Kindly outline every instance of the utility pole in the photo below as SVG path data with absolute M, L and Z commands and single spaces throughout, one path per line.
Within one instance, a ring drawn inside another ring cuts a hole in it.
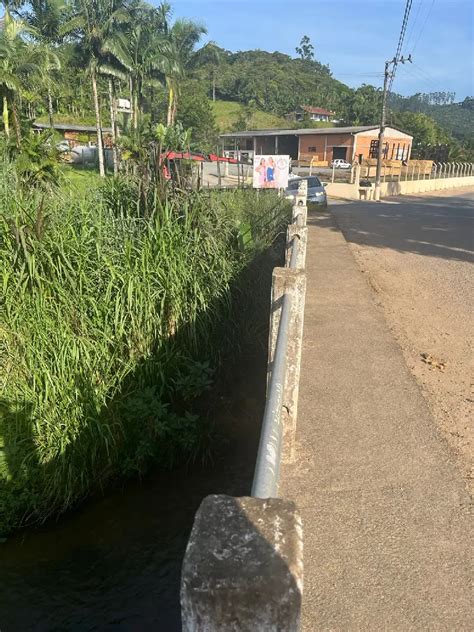
M 388 88 L 389 80 L 394 77 L 396 65 L 399 63 L 412 62 L 411 53 L 407 58 L 401 57 L 399 58 L 395 57 L 391 60 L 385 62 L 383 94 L 381 120 L 378 138 L 378 146 L 376 172 L 374 198 L 377 202 L 380 200 L 381 171 L 382 167 L 384 136 L 386 121 L 386 111 Z M 389 70 L 391 66 L 393 66 L 393 71 Z

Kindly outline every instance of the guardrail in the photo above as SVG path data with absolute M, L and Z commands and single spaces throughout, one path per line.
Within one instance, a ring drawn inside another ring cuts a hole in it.
M 292 224 L 288 225 L 285 266 L 273 270 L 269 341 L 267 394 L 251 496 L 242 498 L 214 495 L 205 498 L 197 512 L 183 563 L 181 587 L 182 626 L 184 632 L 211 632 L 271 630 L 299 631 L 303 581 L 302 524 L 294 503 L 277 497 L 281 462 L 292 462 L 295 440 L 306 284 L 305 265 L 307 238 L 307 183 L 303 179 L 294 202 Z
M 279 475 L 282 456 L 283 434 L 287 435 L 287 451 L 286 460 L 291 460 L 293 449 L 294 435 L 296 424 L 297 401 L 303 327 L 303 318 L 306 284 L 304 269 L 306 254 L 307 232 L 306 225 L 307 209 L 306 205 L 307 181 L 303 181 L 293 207 L 293 223 L 287 227 L 286 267 L 274 269 L 272 284 L 272 302 L 270 328 L 267 399 L 263 419 L 261 435 L 251 495 L 260 498 L 276 497 L 278 490 Z

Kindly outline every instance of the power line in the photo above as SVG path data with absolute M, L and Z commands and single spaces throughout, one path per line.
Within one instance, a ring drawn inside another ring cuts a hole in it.
M 385 62 L 384 79 L 381 120 L 378 141 L 377 161 L 374 196 L 374 200 L 380 200 L 381 173 L 382 161 L 384 132 L 386 123 L 387 97 L 391 91 L 398 63 L 411 62 L 411 56 L 405 59 L 401 54 L 406 33 L 409 18 L 412 6 L 413 0 L 406 0 L 406 4 L 396 52 L 393 59 Z
M 434 5 L 435 0 L 432 0 L 431 4 L 428 9 L 428 11 L 425 17 L 425 19 L 423 23 L 419 32 L 418 37 L 414 45 L 412 50 L 412 54 L 414 53 L 419 42 L 424 29 L 427 23 Z
M 436 79 L 433 77 L 426 71 L 416 64 L 412 63 L 412 67 L 404 67 L 405 71 L 412 75 L 412 77 L 419 81 L 423 82 L 432 92 L 440 91 L 440 86 L 435 84 Z
M 401 28 L 396 52 L 393 62 L 393 67 L 388 88 L 388 92 L 391 92 L 393 83 L 395 76 L 398 63 L 400 58 L 403 45 L 408 23 L 409 18 L 412 6 L 413 0 L 406 0 L 406 4 Z
M 409 49 L 409 45 L 413 38 L 418 19 L 420 15 L 420 11 L 423 4 L 423 0 L 420 0 L 417 6 L 417 10 L 415 16 L 412 26 L 409 32 L 408 33 L 408 37 L 406 42 L 405 51 L 407 53 Z

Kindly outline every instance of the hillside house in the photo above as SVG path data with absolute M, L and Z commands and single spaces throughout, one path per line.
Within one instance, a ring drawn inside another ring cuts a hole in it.
M 299 121 L 305 120 L 305 119 L 317 122 L 332 122 L 336 113 L 330 111 L 323 108 L 304 105 L 296 109 L 292 116 L 291 115 L 292 120 Z

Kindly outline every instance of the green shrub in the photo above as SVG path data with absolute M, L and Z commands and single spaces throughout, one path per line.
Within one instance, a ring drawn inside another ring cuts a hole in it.
M 288 218 L 288 204 L 274 195 L 239 192 L 176 197 L 161 204 L 155 198 L 153 212 L 146 220 L 139 215 L 131 186 L 123 183 L 111 194 L 94 188 L 89 195 L 73 196 L 68 188 L 46 200 L 41 192 L 11 194 L 17 184 L 8 164 L 0 175 L 0 280 L 3 298 L 0 325 L 0 532 L 62 511 L 113 477 L 144 473 L 152 462 L 169 466 L 199 453 L 206 447 L 210 430 L 208 424 L 194 413 L 193 401 L 208 389 L 218 367 L 219 354 L 235 330 L 239 310 L 234 308 L 232 292 L 251 260 L 272 242 Z

